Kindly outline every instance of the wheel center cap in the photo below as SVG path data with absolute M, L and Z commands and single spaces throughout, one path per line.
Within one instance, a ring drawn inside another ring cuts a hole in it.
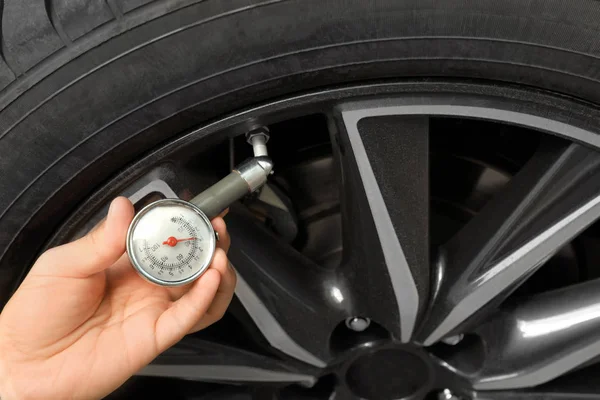
M 354 394 L 364 399 L 372 400 L 419 399 L 428 391 L 432 376 L 432 372 L 427 362 L 416 351 L 394 348 L 384 348 L 361 356 L 354 360 L 346 371 L 346 381 L 348 386 Z

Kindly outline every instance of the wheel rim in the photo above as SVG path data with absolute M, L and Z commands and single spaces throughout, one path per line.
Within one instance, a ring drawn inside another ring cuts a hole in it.
M 441 395 L 497 399 L 517 391 L 522 398 L 538 396 L 543 392 L 520 389 L 540 385 L 566 374 L 599 356 L 596 334 L 600 320 L 597 280 L 528 298 L 509 308 L 499 307 L 505 298 L 542 266 L 543 262 L 600 217 L 600 155 L 585 146 L 600 147 L 600 140 L 589 123 L 589 110 L 580 104 L 582 119 L 571 101 L 550 96 L 513 90 L 522 96 L 519 101 L 488 86 L 483 96 L 476 85 L 449 85 L 442 95 L 417 84 L 413 93 L 391 99 L 348 100 L 332 90 L 266 105 L 212 124 L 160 149 L 124 173 L 132 183 L 144 168 L 213 132 L 238 135 L 250 121 L 265 123 L 281 119 L 282 111 L 326 108 L 337 166 L 342 173 L 341 185 L 343 241 L 344 259 L 338 269 L 325 269 L 276 241 L 268 231 L 258 226 L 246 212 L 233 212 L 227 222 L 235 243 L 229 256 L 239 275 L 235 306 L 254 324 L 254 334 L 273 351 L 250 351 L 199 337 L 187 338 L 139 374 L 143 376 L 171 377 L 212 382 L 273 384 L 278 387 L 292 385 L 292 397 L 303 391 L 298 388 L 315 386 L 323 396 L 332 390 L 336 398 L 420 398 L 433 391 Z M 550 137 L 518 173 L 502 197 L 490 202 L 457 236 L 430 255 L 428 226 L 429 210 L 429 120 L 436 115 L 490 120 L 543 131 L 581 144 Z M 375 372 L 367 389 L 356 387 L 356 371 L 374 369 L 369 360 L 378 360 L 378 355 L 403 365 L 413 356 L 422 361 L 427 380 L 421 374 L 406 385 L 398 385 L 397 392 L 372 389 L 377 386 L 388 387 Z M 432 349 L 443 340 L 451 342 L 463 333 L 471 336 L 454 343 L 456 353 L 473 351 L 472 337 L 480 338 L 485 355 L 475 368 L 461 368 Z M 374 322 L 343 350 L 334 349 L 332 336 L 350 317 L 368 317 Z M 100 205 L 112 190 L 100 190 L 90 201 Z M 375 85 L 369 94 L 393 90 L 394 85 Z M 66 226 L 89 217 L 89 213 L 76 212 Z M 51 243 L 58 243 L 73 233 L 62 229 Z M 351 95 L 364 94 L 364 87 L 348 91 Z M 400 148 L 411 157 L 398 157 Z

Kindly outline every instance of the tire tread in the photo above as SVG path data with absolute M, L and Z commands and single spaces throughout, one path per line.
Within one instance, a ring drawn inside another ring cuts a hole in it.
M 156 19 L 204 0 L 16 0 L 0 0 L 1 35 L 0 40 L 0 111 L 3 110 L 26 91 L 43 79 L 82 54 L 103 43 Z
M 129 12 L 133 10 L 141 7 L 145 5 L 154 1 L 156 0 L 120 0 L 119 3 L 120 1 L 121 10 L 125 13 Z
M 6 47 L 3 39 L 2 28 L 2 19 L 4 7 L 4 0 L 0 0 L 0 91 L 3 89 L 15 80 L 16 76 L 15 72 L 11 68 L 6 61 L 5 57 Z
M 55 3 L 53 0 L 45 0 L 46 12 L 51 23 L 53 27 L 65 46 L 69 46 L 73 43 L 65 31 L 56 10 Z
M 62 39 L 56 31 L 47 12 L 45 0 L 5 0 L 3 4 L 2 23 L 3 40 L 5 47 L 5 58 L 8 64 L 17 75 L 21 75 L 52 54 L 65 46 Z
M 106 0 L 107 5 L 116 19 L 119 20 L 122 18 L 123 14 L 121 7 L 117 4 L 117 0 Z
M 53 1 L 55 13 L 59 21 L 70 40 L 76 40 L 99 26 L 112 20 L 115 18 L 108 4 L 103 0 L 46 0 L 52 3 Z

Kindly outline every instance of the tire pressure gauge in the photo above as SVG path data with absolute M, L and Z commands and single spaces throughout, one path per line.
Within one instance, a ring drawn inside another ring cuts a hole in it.
M 130 227 L 127 244 L 127 250 L 133 266 L 144 278 L 159 285 L 170 286 L 182 285 L 195 279 L 207 269 L 212 260 L 216 245 L 215 234 L 209 219 L 198 207 L 185 201 L 172 199 L 167 199 L 154 202 L 142 209 L 136 216 Z
M 267 156 L 258 156 L 250 159 L 243 163 L 227 176 L 188 202 L 177 199 L 165 199 L 154 202 L 146 206 L 134 217 L 127 234 L 127 252 L 133 266 L 141 276 L 153 283 L 164 286 L 180 286 L 197 279 L 209 268 L 215 252 L 217 237 L 210 221 L 230 205 L 245 195 L 255 191 L 265 183 L 272 169 L 272 162 Z

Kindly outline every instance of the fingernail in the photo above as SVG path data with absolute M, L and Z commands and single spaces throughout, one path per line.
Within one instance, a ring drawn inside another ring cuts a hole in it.
M 110 216 L 114 210 L 115 199 L 113 199 L 110 204 L 109 209 L 107 214 L 107 218 L 110 217 Z
M 107 215 L 107 220 L 111 219 L 112 214 L 115 212 L 115 204 L 117 200 L 116 197 L 115 200 L 114 198 L 110 204 L 109 209 Z

